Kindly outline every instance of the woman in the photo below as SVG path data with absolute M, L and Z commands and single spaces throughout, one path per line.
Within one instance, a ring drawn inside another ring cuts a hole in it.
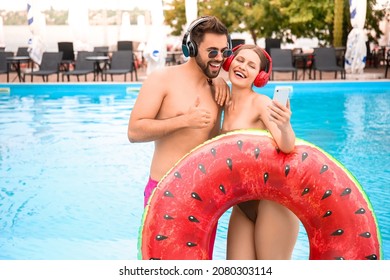
M 267 83 L 271 69 L 271 59 L 268 54 L 256 45 L 240 45 L 234 49 L 234 53 L 225 62 L 224 69 L 229 71 L 229 78 L 232 84 L 230 101 L 225 107 L 222 133 L 238 129 L 247 129 L 254 128 L 268 130 L 272 135 L 280 150 L 285 153 L 293 151 L 295 143 L 295 135 L 290 122 L 291 113 L 289 100 L 286 106 L 272 100 L 267 96 L 253 92 L 252 86 L 263 86 Z M 299 230 L 299 220 L 290 210 L 275 202 L 266 200 L 244 202 L 233 207 L 229 225 L 227 243 L 227 259 L 291 259 L 292 254 Z M 268 68 L 268 73 L 264 70 Z

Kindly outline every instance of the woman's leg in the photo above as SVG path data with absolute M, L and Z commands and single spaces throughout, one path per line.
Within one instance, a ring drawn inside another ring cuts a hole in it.
M 269 260 L 284 260 L 291 259 L 292 254 L 297 238 L 299 230 L 299 219 L 287 208 L 275 202 L 267 200 L 261 200 L 259 206 L 257 218 L 255 226 L 255 232 L 256 254 L 258 259 Z
M 227 260 L 252 260 L 256 259 L 254 237 L 254 224 L 242 211 L 238 206 L 234 206 L 231 215 L 228 228 L 227 243 Z

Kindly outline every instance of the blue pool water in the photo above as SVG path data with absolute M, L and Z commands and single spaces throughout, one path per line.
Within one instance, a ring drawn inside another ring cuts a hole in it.
M 153 147 L 152 143 L 130 144 L 127 139 L 127 124 L 140 84 L 72 84 L 68 85 L 48 84 L 44 85 L 0 84 L 0 259 L 52 259 L 71 260 L 84 259 L 97 260 L 136 259 L 138 234 L 143 208 L 143 189 L 146 182 Z M 377 216 L 381 232 L 385 259 L 390 259 L 390 113 L 390 82 L 378 82 L 288 83 L 295 86 L 291 101 L 293 114 L 292 123 L 297 136 L 315 144 L 330 153 L 354 174 L 367 193 Z M 220 218 L 214 258 L 224 260 L 228 212 Z M 294 252 L 293 259 L 307 259 L 309 250 L 306 234 L 302 226 Z M 282 83 L 270 82 L 261 92 L 271 96 L 274 86 Z

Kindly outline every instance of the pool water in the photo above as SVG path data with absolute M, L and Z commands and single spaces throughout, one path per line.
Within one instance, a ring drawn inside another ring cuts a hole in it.
M 127 138 L 127 122 L 141 84 L 129 84 L 50 84 L 40 85 L 6 84 L 0 85 L 0 259 L 46 259 L 76 260 L 81 259 L 96 260 L 137 259 L 137 239 L 143 211 L 143 190 L 147 181 L 149 167 L 154 143 L 144 143 L 130 144 Z M 374 208 L 381 230 L 384 259 L 390 259 L 390 171 L 388 165 L 390 158 L 390 82 L 312 82 L 292 82 L 294 92 L 291 99 L 293 127 L 298 137 L 313 143 L 331 154 L 353 173 L 365 190 Z M 220 218 L 213 259 L 225 259 L 226 235 L 229 211 Z M 298 241 L 294 250 L 293 259 L 308 259 L 309 251 L 307 236 L 301 225 Z M 275 85 L 286 84 L 272 82 L 258 91 L 271 96 Z

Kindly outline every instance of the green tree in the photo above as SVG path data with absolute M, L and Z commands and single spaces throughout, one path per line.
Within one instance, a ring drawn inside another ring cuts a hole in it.
M 249 32 L 255 42 L 262 37 L 267 37 L 273 34 L 279 37 L 283 36 L 282 24 L 286 19 L 280 11 L 281 5 L 279 0 L 198 0 L 198 15 L 213 15 L 221 19 L 228 28 L 230 32 Z M 172 35 L 181 35 L 183 26 L 186 24 L 185 13 L 185 0 L 174 0 L 164 4 L 170 8 L 164 11 L 166 23 L 173 28 Z
M 211 0 L 207 1 L 199 2 L 199 10 L 205 14 L 212 14 L 223 20 L 230 32 L 239 32 L 248 31 L 254 42 L 263 37 L 269 37 L 274 36 L 279 38 L 283 38 L 285 29 L 283 28 L 286 24 L 287 20 L 283 13 L 283 12 L 280 0 L 234 0 L 230 1 L 222 0 Z
M 318 38 L 321 44 L 326 44 L 331 41 L 331 36 L 333 29 L 333 0 L 316 1 L 296 0 L 292 1 L 288 0 L 282 0 L 285 13 L 285 15 L 288 19 L 286 29 L 290 29 L 291 34 L 299 38 L 299 37 Z
M 376 2 L 376 0 L 369 0 L 367 3 L 367 13 L 366 17 L 365 28 L 368 30 L 373 30 L 375 34 L 374 36 L 370 33 L 369 35 L 368 33 L 369 41 L 374 41 L 372 42 L 378 43 L 378 40 L 383 33 L 380 29 L 379 24 L 380 20 L 381 20 L 386 16 L 386 12 L 383 8 L 383 10 L 376 10 L 376 12 L 373 8 Z M 352 28 L 349 22 L 349 31 Z
M 338 46 L 346 44 L 347 36 L 352 28 L 350 24 L 349 5 L 349 0 L 328 0 L 316 1 L 296 0 L 198 0 L 198 15 L 214 15 L 221 19 L 229 29 L 229 32 L 248 32 L 252 37 L 255 42 L 260 38 L 269 37 L 275 37 L 280 38 L 287 42 L 291 42 L 294 37 L 301 37 L 318 38 L 322 45 L 333 45 Z M 178 35 L 182 34 L 182 29 L 186 22 L 185 15 L 185 0 L 173 0 L 171 4 L 170 9 L 165 11 L 166 21 L 173 29 L 173 35 Z M 368 0 L 367 11 L 367 18 L 365 28 L 368 30 L 375 30 L 375 35 L 369 37 L 373 41 L 377 41 L 382 33 L 379 28 L 379 23 L 385 15 L 385 11 L 373 11 L 372 7 L 377 0 Z
M 165 7 L 168 7 L 168 9 L 164 10 L 164 13 L 165 23 L 169 25 L 172 29 L 172 35 L 176 36 L 180 36 L 182 34 L 183 28 L 186 24 L 185 9 L 185 0 L 172 0 L 174 1 L 169 1 L 169 3 L 165 3 Z

